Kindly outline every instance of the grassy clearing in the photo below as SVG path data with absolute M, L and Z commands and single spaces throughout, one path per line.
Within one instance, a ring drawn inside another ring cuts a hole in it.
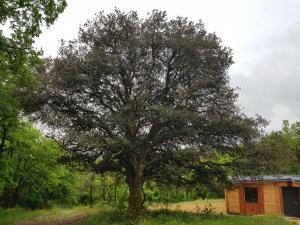
M 86 207 L 64 208 L 55 207 L 51 209 L 35 210 L 27 210 L 19 208 L 11 209 L 0 209 L 0 225 L 5 225 L 13 223 L 19 221 L 29 220 L 33 218 L 34 218 L 38 221 L 40 220 L 44 221 L 53 219 L 58 218 L 62 219 L 65 218 L 73 217 L 79 215 L 91 214 L 98 210 L 94 209 L 90 209 Z
M 207 207 L 211 206 L 214 210 L 217 213 L 221 213 L 225 214 L 226 213 L 226 209 L 225 200 L 223 199 L 214 199 L 204 200 L 200 199 L 194 201 L 184 202 L 169 204 L 165 204 L 153 205 L 148 208 L 151 209 L 167 209 L 179 211 L 183 211 L 196 213 L 200 211 L 204 208 Z
M 295 223 L 289 221 L 284 218 L 273 216 L 254 216 L 250 217 L 242 216 L 233 216 L 221 215 L 205 216 L 198 214 L 191 213 L 187 212 L 166 210 L 158 210 L 154 211 L 148 212 L 143 215 L 139 225 L 291 225 Z M 104 211 L 97 215 L 90 216 L 80 223 L 76 225 L 123 225 L 130 224 L 130 220 L 123 215 L 119 213 L 111 211 Z

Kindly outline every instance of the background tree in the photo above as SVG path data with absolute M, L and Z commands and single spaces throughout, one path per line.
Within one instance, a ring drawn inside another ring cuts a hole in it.
M 260 134 L 259 126 L 265 121 L 260 118 L 249 118 L 240 112 L 240 108 L 235 104 L 237 97 L 235 90 L 230 87 L 227 71 L 232 62 L 231 49 L 221 46 L 221 40 L 213 33 L 207 33 L 202 22 L 195 23 L 181 17 L 171 20 L 166 19 L 166 13 L 154 10 L 145 20 L 139 18 L 136 12 L 126 13 L 116 10 L 111 14 L 98 13 L 96 18 L 86 23 L 80 30 L 78 40 L 63 43 L 58 57 L 49 61 L 45 74 L 40 77 L 44 85 L 40 91 L 39 96 L 43 96 L 43 107 L 37 116 L 53 129 L 53 137 L 60 141 L 68 149 L 74 152 L 74 158 L 88 163 L 97 172 L 114 171 L 124 174 L 129 188 L 129 208 L 131 213 L 138 215 L 142 208 L 143 199 L 142 190 L 145 181 L 154 179 L 158 182 L 191 182 L 195 179 L 206 184 L 217 178 L 225 180 L 233 163 L 237 169 L 247 157 L 258 158 L 257 152 L 253 155 L 248 147 Z M 245 166 L 239 168 L 241 174 L 243 169 L 249 173 L 261 168 L 259 164 L 255 165 L 251 164 L 251 170 Z M 222 155 L 226 156 L 220 161 Z
M 284 167 L 282 167 L 283 173 L 292 174 L 299 174 L 300 172 L 300 122 L 298 121 L 297 121 L 293 123 L 288 123 L 290 122 L 286 120 L 284 121 L 283 122 L 282 131 L 278 132 L 283 136 L 285 142 L 287 143 L 288 147 L 282 148 L 281 154 L 281 158 L 282 157 L 286 159 Z M 283 155 L 287 156 L 288 157 L 283 157 Z
M 268 134 L 266 134 L 255 143 L 252 147 L 255 151 L 262 152 L 265 154 L 270 156 L 269 158 L 263 157 L 265 168 L 263 171 L 266 174 L 299 174 L 300 170 L 300 121 L 295 121 L 297 122 L 290 124 L 286 119 L 283 123 L 282 130 L 278 131 L 273 131 Z M 270 163 L 274 165 L 271 168 L 268 166 Z
M 265 160 L 265 164 L 269 164 L 271 159 L 272 161 L 273 167 L 271 168 L 266 167 L 264 171 L 265 174 L 293 174 L 290 168 L 292 162 L 295 162 L 297 158 L 294 149 L 293 151 L 293 146 L 288 142 L 289 136 L 281 131 L 272 131 L 271 133 L 267 134 L 258 141 L 254 148 L 258 151 L 263 152 L 268 155 L 272 156 L 270 160 Z
M 0 24 L 7 27 L 7 33 L 0 29 L 0 118 L 0 158 L 3 152 L 7 135 L 10 128 L 16 125 L 18 115 L 24 104 L 27 104 L 29 99 L 26 99 L 24 93 L 36 87 L 37 83 L 32 75 L 32 71 L 36 65 L 41 63 L 41 51 L 36 51 L 33 47 L 34 40 L 41 32 L 42 25 L 50 26 L 56 19 L 60 13 L 62 13 L 66 6 L 65 0 L 2 0 L 0 3 Z
M 0 46 L 1 52 L 7 52 L 13 56 L 22 55 L 30 56 L 35 56 L 37 52 L 33 49 L 32 45 L 34 42 L 34 38 L 38 36 L 41 32 L 42 25 L 51 26 L 57 18 L 59 14 L 63 12 L 67 4 L 65 0 L 2 0 L 0 3 L 0 24 L 9 26 L 9 35 L 5 35 L 1 29 L 0 36 Z
M 51 201 L 67 205 L 75 202 L 73 191 L 73 187 L 75 178 L 64 166 L 58 163 L 61 153 L 58 149 L 58 146 L 51 140 L 44 137 L 28 123 L 22 121 L 19 128 L 12 129 L 7 138 L 6 148 L 10 150 L 3 155 L 0 166 L 0 206 L 6 208 L 11 208 L 18 205 L 28 208 L 49 207 Z

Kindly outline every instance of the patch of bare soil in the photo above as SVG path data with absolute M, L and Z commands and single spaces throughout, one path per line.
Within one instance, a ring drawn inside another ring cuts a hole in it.
M 37 217 L 30 220 L 25 221 L 21 221 L 11 224 L 14 225 L 71 225 L 75 223 L 79 222 L 85 218 L 87 216 L 83 214 L 84 215 L 76 215 L 65 217 L 60 218 L 42 217 Z

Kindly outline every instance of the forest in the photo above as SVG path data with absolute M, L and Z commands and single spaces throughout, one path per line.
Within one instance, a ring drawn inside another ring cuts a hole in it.
M 181 16 L 170 20 L 164 11 L 154 10 L 145 18 L 140 18 L 136 11 L 124 12 L 116 8 L 114 12 L 108 13 L 100 12 L 91 20 L 82 25 L 75 40 L 62 40 L 57 58 L 44 57 L 43 52 L 34 47 L 35 38 L 41 34 L 43 26 L 50 27 L 67 7 L 66 0 L 9 0 L 0 1 L 0 21 L 2 25 L 9 24 L 10 36 L 0 31 L 0 224 L 11 224 L 36 217 L 48 216 L 51 224 L 72 224 L 67 220 L 74 218 L 73 224 L 254 224 L 294 224 L 288 220 L 274 216 L 250 217 L 228 216 L 218 212 L 210 202 L 217 204 L 224 196 L 224 189 L 231 186 L 231 177 L 273 174 L 300 174 L 300 120 L 292 123 L 284 120 L 280 131 L 265 132 L 268 119 L 260 116 L 248 117 L 237 103 L 238 91 L 230 86 L 229 68 L 233 63 L 233 54 L 231 49 L 222 45 L 221 39 L 214 33 L 207 32 L 202 22 L 193 22 Z M 183 202 L 191 202 L 196 205 L 196 213 L 171 210 Z M 23 224 L 49 224 L 42 221 Z M 66 223 L 55 221 L 62 218 Z

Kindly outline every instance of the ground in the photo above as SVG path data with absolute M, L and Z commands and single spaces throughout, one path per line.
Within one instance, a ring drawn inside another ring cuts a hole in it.
M 225 214 L 225 205 L 224 200 L 212 200 L 210 201 L 198 200 L 191 202 L 186 202 L 166 205 L 152 206 L 151 211 L 145 214 L 140 222 L 141 225 L 161 225 L 165 224 L 172 225 L 237 225 L 291 225 L 296 223 L 287 221 L 287 219 L 273 216 L 255 216 L 251 217 L 241 216 L 227 216 L 221 214 Z M 110 224 L 119 225 L 124 225 L 124 221 L 129 221 L 122 213 L 115 213 L 110 210 L 106 210 L 105 207 L 92 209 L 85 207 L 78 207 L 70 209 L 55 208 L 51 210 L 42 210 L 29 212 L 19 209 L 12 210 L 8 211 L 0 210 L 0 225 L 82 225 L 106 225 Z M 206 209 L 214 209 L 216 215 L 202 216 L 194 213 Z
M 57 218 L 53 218 L 37 217 L 30 220 L 24 221 L 20 221 L 12 224 L 15 225 L 71 225 L 83 220 L 86 216 L 86 215 L 81 214 L 83 215 L 72 215 L 68 217 Z
M 0 225 L 8 225 L 6 224 L 13 225 L 69 225 L 74 224 L 82 220 L 89 215 L 93 214 L 99 210 L 97 209 L 90 209 L 87 207 L 76 207 L 71 209 L 59 208 L 54 208 L 50 210 L 42 210 L 28 211 L 20 209 L 4 210 L 0 210 Z

